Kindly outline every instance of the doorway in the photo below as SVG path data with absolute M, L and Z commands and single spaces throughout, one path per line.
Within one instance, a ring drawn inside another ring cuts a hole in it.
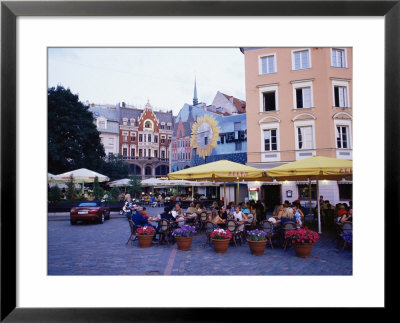
M 262 198 L 267 208 L 267 212 L 273 212 L 275 206 L 281 204 L 281 185 L 264 185 L 261 187 L 262 191 Z

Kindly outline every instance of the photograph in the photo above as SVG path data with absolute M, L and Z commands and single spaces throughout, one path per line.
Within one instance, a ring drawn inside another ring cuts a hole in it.
M 128 276 L 132 275 L 217 276 L 353 276 L 352 238 L 353 222 L 352 190 L 353 158 L 353 48 L 347 47 L 49 47 L 47 53 L 47 137 L 48 244 L 47 275 Z

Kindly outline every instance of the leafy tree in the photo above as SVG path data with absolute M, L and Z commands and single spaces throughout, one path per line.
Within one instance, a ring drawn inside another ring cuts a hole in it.
M 61 196 L 61 191 L 60 189 L 56 184 L 49 189 L 49 199 L 51 202 L 55 202 L 59 200 Z
M 112 198 L 112 199 L 117 200 L 120 194 L 120 192 L 119 188 L 115 186 L 116 187 L 114 187 L 110 190 L 110 194 Z
M 135 198 L 140 194 L 142 190 L 142 186 L 140 178 L 136 175 L 134 174 L 129 177 L 130 179 L 129 184 L 126 188 L 127 192 L 133 197 Z
M 93 194 L 96 200 L 101 200 L 104 195 L 104 190 L 99 184 L 98 177 L 96 176 L 94 180 L 93 187 Z
M 129 174 L 129 165 L 125 160 L 124 162 L 123 157 L 120 153 L 116 156 L 113 154 L 109 154 L 106 160 L 103 165 L 103 169 L 102 173 L 110 178 L 111 181 L 123 178 L 127 178 Z
M 67 199 L 72 199 L 72 198 L 75 194 L 75 185 L 73 175 L 71 174 L 67 183 L 66 182 L 67 187 L 66 194 Z
M 48 171 L 56 174 L 80 168 L 87 168 L 96 171 L 101 171 L 104 155 L 105 157 L 104 148 L 101 143 L 99 133 L 94 122 L 93 116 L 89 109 L 79 101 L 78 95 L 73 94 L 69 89 L 66 89 L 60 86 L 48 88 Z

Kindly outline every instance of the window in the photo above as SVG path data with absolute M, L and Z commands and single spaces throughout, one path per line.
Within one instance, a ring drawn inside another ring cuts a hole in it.
M 143 157 L 146 157 L 146 154 L 147 150 L 145 149 L 143 149 Z
M 172 143 L 171 142 L 171 137 L 168 137 L 168 144 Z
M 101 118 L 101 120 L 99 117 L 98 122 L 98 128 L 101 129 L 106 129 L 106 120 Z
M 346 53 L 345 49 L 332 48 L 331 51 L 332 62 L 331 62 L 333 67 L 342 68 L 348 67 L 347 66 L 346 57 Z
M 263 107 L 264 111 L 272 111 L 276 110 L 276 104 L 275 95 L 275 91 L 271 91 L 273 92 L 264 92 L 263 95 Z
M 309 48 L 304 50 L 300 50 L 292 51 L 292 68 L 293 70 L 297 70 L 311 68 L 310 52 Z
M 334 106 L 337 107 L 348 107 L 347 87 L 348 86 L 343 86 L 335 85 L 334 88 Z
M 260 57 L 260 74 L 268 74 L 277 72 L 275 67 L 276 63 L 275 62 L 276 58 L 275 54 L 271 54 L 273 55 L 263 56 L 265 57 Z
M 165 152 L 163 149 L 161 152 L 161 158 L 164 159 L 165 157 Z
M 128 121 L 128 119 L 127 118 L 123 118 L 123 125 L 127 125 Z
M 161 136 L 161 143 L 164 144 L 165 142 L 165 136 Z
M 130 125 L 133 126 L 135 125 L 135 120 L 136 119 L 132 118 L 130 120 Z
M 337 126 L 336 138 L 337 142 L 337 148 L 342 149 L 342 148 L 345 149 L 349 148 L 348 136 L 349 128 L 346 126 Z
M 148 157 L 151 157 L 151 149 L 148 149 Z
M 139 134 L 139 142 L 142 142 L 143 141 L 143 137 L 142 134 Z
M 235 142 L 235 151 L 241 151 L 242 149 L 242 143 L 240 140 L 239 142 Z
M 313 133 L 312 126 L 306 126 L 304 127 L 298 127 L 297 129 L 298 149 L 313 149 Z
M 207 146 L 208 144 L 208 138 L 206 135 L 204 138 L 204 145 Z
M 151 129 L 152 127 L 152 123 L 148 120 L 146 121 L 145 122 L 144 127 L 148 129 Z
M 171 130 L 171 126 L 169 125 L 167 125 L 167 130 Z
M 339 194 L 340 201 L 341 200 L 352 200 L 352 184 L 338 184 Z
M 131 157 L 135 157 L 135 148 L 131 148 Z
M 156 135 L 154 135 L 154 143 L 158 143 L 158 136 Z
M 143 150 L 141 149 L 139 149 L 139 157 L 142 157 L 143 155 Z
M 298 193 L 299 199 L 302 199 L 309 200 L 310 194 L 309 185 L 307 184 L 299 184 L 297 185 L 298 189 Z M 317 197 L 316 190 L 316 184 L 311 184 L 311 198 L 314 200 L 316 200 L 316 195 Z
M 151 134 L 148 134 L 148 142 L 151 142 Z
M 311 89 L 310 87 L 306 87 L 304 88 L 297 88 L 296 91 L 296 108 L 308 108 L 312 107 L 311 100 Z
M 160 127 L 160 129 L 165 129 L 165 125 L 163 124 L 161 124 Z
M 129 133 L 131 134 L 131 141 L 135 141 L 136 139 L 136 133 L 134 132 Z
M 270 129 L 268 130 L 264 130 L 264 150 L 267 151 L 277 151 L 277 133 L 276 129 Z
M 158 158 L 158 151 L 156 150 L 154 150 L 154 157 L 157 158 Z
M 123 141 L 127 142 L 125 141 L 128 141 L 128 132 L 122 132 L 123 140 Z
M 123 157 L 127 157 L 127 148 L 123 148 L 122 154 L 123 152 Z

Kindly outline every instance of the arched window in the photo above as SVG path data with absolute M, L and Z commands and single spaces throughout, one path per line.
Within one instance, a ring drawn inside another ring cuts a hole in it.
M 146 166 L 145 171 L 145 175 L 147 176 L 151 176 L 152 174 L 152 170 L 150 166 Z
M 147 129 L 153 129 L 153 124 L 151 120 L 146 120 L 144 123 L 144 128 Z

